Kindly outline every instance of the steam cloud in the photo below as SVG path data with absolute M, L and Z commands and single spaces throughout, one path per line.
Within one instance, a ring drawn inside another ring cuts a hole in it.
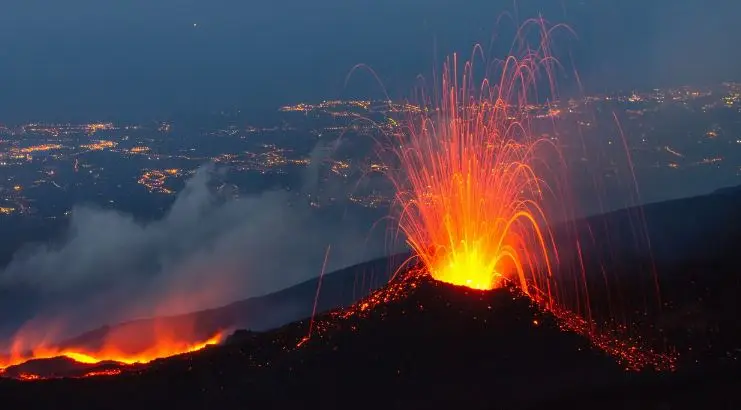
M 0 322 L 15 322 L 15 330 L 21 322 L 70 334 L 104 324 L 140 317 L 179 313 L 218 306 L 243 298 L 276 291 L 319 274 L 327 245 L 332 245 L 327 271 L 333 270 L 382 255 L 386 250 L 383 228 L 369 233 L 373 218 L 334 218 L 329 222 L 318 216 L 298 194 L 280 190 L 238 199 L 223 199 L 210 187 L 215 171 L 213 166 L 205 166 L 197 171 L 177 198 L 168 213 L 160 220 L 149 223 L 139 223 L 131 215 L 85 206 L 74 208 L 67 240 L 59 246 L 43 245 L 16 254 L 5 270 L 0 272 L 0 288 L 28 289 L 34 298 L 24 318 L 3 314 Z M 316 184 L 316 168 L 312 165 L 305 185 Z

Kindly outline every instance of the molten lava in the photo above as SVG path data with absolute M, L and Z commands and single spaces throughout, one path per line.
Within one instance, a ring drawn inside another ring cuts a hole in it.
M 629 335 L 627 325 L 616 319 L 611 286 L 603 261 L 591 264 L 602 269 L 603 277 L 588 277 L 582 247 L 583 242 L 595 241 L 590 228 L 577 226 L 566 158 L 562 149 L 571 143 L 562 144 L 533 131 L 534 118 L 545 118 L 538 125 L 554 124 L 558 112 L 554 72 L 560 65 L 550 53 L 549 44 L 553 30 L 562 26 L 549 27 L 543 19 L 532 19 L 520 28 L 508 57 L 488 66 L 483 79 L 474 72 L 474 59 L 467 61 L 460 72 L 456 54 L 447 60 L 432 98 L 423 97 L 420 109 L 412 110 L 404 132 L 396 133 L 389 150 L 394 154 L 390 177 L 396 189 L 395 203 L 399 227 L 425 272 L 440 281 L 480 290 L 488 290 L 512 284 L 543 309 L 552 313 L 563 323 L 563 329 L 585 335 L 597 346 L 626 362 L 626 368 L 635 369 L 650 365 L 656 369 L 673 369 L 673 357 L 642 347 L 642 338 Z M 590 295 L 592 289 L 605 289 L 606 298 L 595 300 Z M 563 224 L 557 235 L 551 228 L 556 219 Z M 529 43 L 533 26 L 538 35 L 536 44 Z M 550 93 L 540 93 L 537 86 L 548 83 Z M 601 323 L 595 320 L 595 307 L 600 307 Z M 476 46 L 473 53 L 484 55 L 483 48 Z M 546 110 L 549 115 L 537 115 L 538 110 Z
M 15 332 L 7 344 L 0 343 L 0 372 L 14 377 L 20 372 L 29 372 L 38 365 L 43 369 L 50 368 L 54 371 L 36 373 L 42 377 L 64 377 L 70 373 L 74 377 L 80 377 L 86 369 L 94 375 L 114 374 L 113 368 L 127 369 L 124 365 L 145 364 L 158 359 L 201 350 L 209 345 L 218 344 L 224 336 L 224 330 L 200 319 L 199 314 L 168 315 L 168 311 L 175 309 L 182 311 L 190 310 L 189 300 L 195 299 L 213 290 L 205 289 L 196 294 L 189 293 L 185 294 L 175 290 L 161 294 L 157 305 L 141 311 L 148 317 L 99 328 L 68 339 L 73 331 L 70 326 L 71 321 L 62 314 L 58 316 L 41 316 L 36 320 L 29 320 Z M 69 373 L 58 369 L 72 367 L 75 372 Z M 131 306 L 125 309 L 137 310 L 135 300 Z M 63 357 L 70 360 L 47 360 Z M 34 360 L 26 366 L 15 367 Z M 132 369 L 141 366 L 128 366 Z M 89 366 L 75 366 L 81 364 Z
M 125 364 L 148 363 L 154 360 L 200 350 L 210 345 L 218 344 L 222 339 L 223 334 L 220 332 L 207 339 L 194 342 L 176 338 L 164 338 L 156 340 L 150 345 L 140 350 L 133 351 L 125 346 L 125 344 L 119 345 L 112 339 L 108 340 L 100 349 L 90 350 L 83 348 L 61 348 L 40 346 L 27 351 L 21 351 L 21 342 L 17 341 L 13 351 L 8 358 L 0 358 L 0 375 L 4 369 L 35 359 L 48 359 L 56 357 L 66 357 L 80 363 L 91 364 L 102 362 L 111 361 Z M 117 372 L 111 372 L 94 373 L 90 375 L 113 374 Z M 39 377 L 26 377 L 25 380 L 31 380 Z
M 473 62 L 467 62 L 459 85 L 458 61 L 455 56 L 445 64 L 442 77 L 442 99 L 410 120 L 407 139 L 393 148 L 401 166 L 402 178 L 394 178 L 399 208 L 399 224 L 411 248 L 435 278 L 441 281 L 483 290 L 501 287 L 507 279 L 517 282 L 527 294 L 534 286 L 548 296 L 551 267 L 549 250 L 554 248 L 542 202 L 549 189 L 538 169 L 544 149 L 552 149 L 558 159 L 558 152 L 550 140 L 531 137 L 525 109 L 531 86 L 536 83 L 538 70 L 549 55 L 544 51 L 540 54 L 532 51 L 522 59 L 509 58 L 501 63 L 499 80 L 493 84 L 486 79 L 479 88 L 473 86 Z

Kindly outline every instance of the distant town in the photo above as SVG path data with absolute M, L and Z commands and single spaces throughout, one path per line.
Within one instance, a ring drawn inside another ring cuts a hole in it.
M 31 123 L 0 126 L 0 216 L 64 217 L 80 201 L 118 209 L 118 202 L 149 197 L 163 210 L 198 168 L 209 161 L 228 170 L 221 183 L 229 186 L 231 194 L 237 196 L 272 188 L 295 190 L 317 208 L 345 198 L 347 205 L 383 209 L 393 199 L 393 191 L 381 181 L 387 165 L 377 156 L 379 136 L 403 132 L 401 124 L 408 115 L 427 109 L 410 103 L 353 100 L 295 104 L 278 108 L 273 118 L 250 122 L 231 115 L 205 126 L 182 125 L 170 120 L 144 124 L 90 123 L 81 124 Z M 524 107 L 534 122 L 534 133 L 560 142 L 573 163 L 594 161 L 594 152 L 599 152 L 601 172 L 608 177 L 616 170 L 621 146 L 626 146 L 639 177 L 661 184 L 657 198 L 682 195 L 682 189 L 700 191 L 714 188 L 701 185 L 709 171 L 723 184 L 741 183 L 741 83 L 725 83 L 710 87 L 682 87 L 591 96 Z M 330 144 L 340 140 L 339 148 L 321 158 L 320 182 L 316 190 L 323 191 L 323 186 L 341 186 L 322 193 L 302 190 L 302 172 L 312 163 L 312 150 L 320 143 Z M 671 184 L 680 186 L 673 191 L 660 191 Z

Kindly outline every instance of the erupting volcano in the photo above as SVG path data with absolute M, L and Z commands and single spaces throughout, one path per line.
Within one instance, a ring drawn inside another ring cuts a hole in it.
M 550 139 L 533 137 L 530 130 L 527 106 L 542 71 L 550 78 L 553 61 L 547 47 L 549 32 L 539 24 L 543 31 L 540 48 L 527 50 L 520 59 L 512 56 L 498 63 L 498 80 L 490 81 L 488 77 L 476 88 L 473 59 L 465 63 L 462 75 L 458 73 L 458 61 L 455 55 L 445 63 L 442 75 L 442 95 L 439 101 L 427 101 L 424 109 L 408 121 L 409 131 L 402 142 L 393 146 L 400 165 L 401 176 L 395 179 L 400 228 L 406 235 L 408 243 L 433 277 L 441 281 L 483 290 L 501 287 L 507 281 L 514 281 L 527 293 L 551 298 L 551 258 L 555 257 L 555 243 L 548 227 L 548 217 L 542 205 L 546 199 L 557 199 L 541 171 L 550 154 L 558 161 L 558 149 Z
M 557 139 L 537 136 L 532 127 L 534 106 L 551 106 L 556 97 L 554 74 L 557 63 L 549 50 L 550 38 L 554 29 L 540 19 L 530 21 L 521 27 L 508 57 L 488 66 L 480 83 L 474 70 L 474 58 L 465 63 L 461 72 L 456 54 L 444 64 L 439 98 L 424 99 L 420 109 L 409 115 L 406 128 L 390 146 L 393 158 L 391 179 L 396 189 L 396 204 L 399 230 L 404 234 L 417 262 L 405 276 L 349 308 L 327 315 L 325 320 L 314 321 L 321 282 L 320 276 L 308 330 L 297 342 L 283 340 L 280 345 L 306 349 L 312 338 L 325 338 L 346 321 L 365 317 L 381 305 L 397 302 L 412 292 L 428 274 L 438 281 L 473 289 L 464 291 L 482 299 L 506 291 L 486 292 L 506 287 L 560 320 L 561 329 L 587 337 L 597 346 L 622 360 L 628 368 L 637 370 L 647 366 L 659 369 L 673 369 L 675 359 L 641 348 L 622 332 L 627 326 L 615 320 L 610 285 L 600 260 L 603 276 L 589 282 L 579 229 L 575 224 L 564 156 Z M 65 357 L 81 364 L 117 363 L 124 366 L 195 351 L 222 340 L 222 331 L 205 333 L 189 321 L 160 323 L 156 319 L 146 326 L 118 326 L 95 343 L 67 343 L 48 345 L 17 334 L 8 357 L 0 359 L 0 375 L 27 361 Z M 13 370 L 18 378 L 64 377 L 69 375 L 26 373 Z M 82 375 L 114 374 L 121 369 L 87 369 Z M 589 299 L 596 282 L 607 290 L 601 298 Z M 537 47 L 531 47 L 526 39 L 534 33 L 538 35 Z M 539 95 L 537 85 L 548 84 L 548 95 Z M 534 319 L 527 326 L 541 326 L 541 319 Z M 607 314 L 597 319 L 598 305 Z M 476 46 L 473 55 L 485 52 Z M 554 221 L 565 225 L 555 230 Z
M 556 71 L 562 66 L 551 54 L 549 46 L 553 32 L 565 26 L 549 26 L 543 19 L 532 19 L 520 27 L 508 57 L 488 65 L 480 83 L 474 68 L 475 56 L 485 54 L 480 45 L 474 48 L 473 57 L 460 68 L 456 54 L 446 60 L 441 77 L 439 98 L 423 98 L 420 110 L 409 115 L 406 132 L 395 134 L 391 149 L 396 171 L 390 176 L 396 188 L 396 204 L 398 223 L 414 256 L 435 280 L 479 290 L 492 290 L 511 283 L 544 309 L 561 318 L 564 327 L 588 337 L 599 347 L 627 360 L 628 366 L 635 369 L 647 366 L 664 369 L 673 368 L 673 359 L 638 346 L 642 335 L 630 334 L 631 320 L 617 317 L 621 311 L 638 309 L 614 302 L 610 295 L 620 294 L 606 273 L 605 262 L 597 255 L 583 255 L 584 243 L 595 243 L 591 226 L 578 226 L 563 142 L 533 131 L 535 116 L 548 122 L 557 114 Z M 537 85 L 547 85 L 547 93 L 540 93 Z M 541 106 L 548 107 L 547 113 L 534 109 Z M 603 293 L 594 298 L 592 292 L 596 289 Z M 534 46 L 527 40 L 538 37 Z M 592 270 L 603 274 L 589 274 Z M 610 272 L 617 277 L 621 272 Z

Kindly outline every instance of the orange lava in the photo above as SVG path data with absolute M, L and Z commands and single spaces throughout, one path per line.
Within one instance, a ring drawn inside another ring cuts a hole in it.
M 458 71 L 458 61 L 455 55 L 446 62 L 442 75 L 442 99 L 427 104 L 427 109 L 410 119 L 407 139 L 393 147 L 401 166 L 401 178 L 393 178 L 397 188 L 397 203 L 399 207 L 399 225 L 412 249 L 435 279 L 453 284 L 483 290 L 501 287 L 507 280 L 516 281 L 528 295 L 533 286 L 540 289 L 539 293 L 549 295 L 549 279 L 551 272 L 552 235 L 547 228 L 547 218 L 541 203 L 550 189 L 537 168 L 546 149 L 558 154 L 550 140 L 531 137 L 525 106 L 542 67 L 547 68 L 548 52 L 544 49 L 532 50 L 521 59 L 510 57 L 501 62 L 497 81 L 484 80 L 480 87 L 473 84 L 474 72 L 471 60 L 465 64 L 462 75 Z
M 109 370 L 94 371 L 92 372 L 87 373 L 82 377 L 87 377 L 85 378 L 92 377 L 111 376 L 115 376 L 120 374 L 123 372 L 119 369 L 111 369 Z
M 200 350 L 210 345 L 218 344 L 222 339 L 223 334 L 220 332 L 207 339 L 195 342 L 186 341 L 175 338 L 160 339 L 151 345 L 139 351 L 131 352 L 110 342 L 105 343 L 103 347 L 95 352 L 82 349 L 62 349 L 51 347 L 37 347 L 25 352 L 21 352 L 16 347 L 9 357 L 0 360 L 0 373 L 8 367 L 20 364 L 35 359 L 47 359 L 57 357 L 66 357 L 81 363 L 92 364 L 107 361 L 112 361 L 127 364 L 148 363 L 154 360 Z M 111 374 L 109 371 L 104 373 Z
M 40 378 L 41 377 L 35 374 L 23 373 L 19 375 L 19 378 L 20 380 L 27 381 L 39 380 Z
M 399 227 L 414 255 L 423 265 L 425 273 L 440 281 L 480 290 L 490 290 L 510 284 L 519 289 L 542 309 L 553 313 L 560 321 L 564 330 L 585 335 L 598 347 L 621 360 L 630 371 L 650 367 L 659 370 L 672 370 L 676 357 L 646 348 L 640 336 L 631 336 L 626 326 L 599 325 L 593 316 L 593 306 L 606 304 L 611 316 L 614 312 L 609 295 L 610 285 L 602 263 L 604 284 L 587 278 L 578 226 L 574 222 L 573 192 L 569 188 L 567 163 L 560 144 L 533 131 L 533 119 L 557 117 L 555 70 L 561 66 L 550 53 L 549 45 L 553 30 L 565 26 L 548 26 L 543 19 L 531 19 L 520 27 L 508 57 L 493 64 L 486 64 L 485 76 L 474 72 L 474 57 L 466 62 L 461 71 L 456 54 L 447 60 L 432 98 L 423 95 L 421 107 L 411 113 L 404 132 L 395 133 L 390 150 L 395 156 L 390 177 L 396 188 L 396 207 Z M 559 236 L 560 250 L 550 223 L 555 219 L 570 224 Z M 591 300 L 590 285 L 607 288 L 607 300 Z M 539 93 L 538 84 L 549 84 L 549 93 Z M 473 55 L 485 56 L 483 49 L 476 45 Z M 528 42 L 535 30 L 539 38 L 535 44 Z M 537 115 L 545 108 L 549 115 Z

